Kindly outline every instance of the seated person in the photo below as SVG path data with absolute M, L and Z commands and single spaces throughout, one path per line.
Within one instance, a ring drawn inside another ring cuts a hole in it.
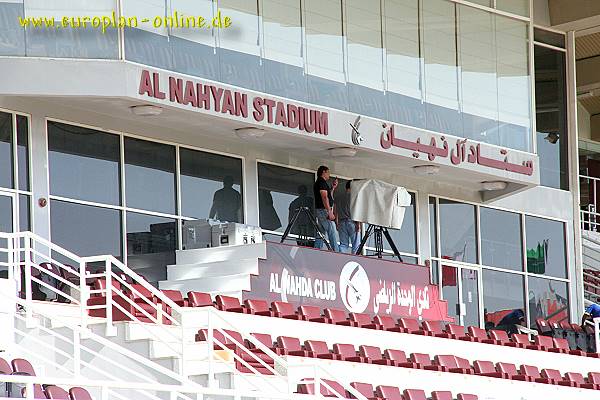
M 518 326 L 525 325 L 525 316 L 523 310 L 519 309 L 515 309 L 501 319 L 496 327 L 498 329 L 506 331 L 508 334 L 519 333 Z

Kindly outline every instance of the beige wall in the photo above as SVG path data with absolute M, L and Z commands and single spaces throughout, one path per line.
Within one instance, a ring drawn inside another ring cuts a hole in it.
M 534 8 L 533 13 L 533 20 L 536 25 L 547 26 L 551 25 L 549 8 L 548 4 L 548 0 L 534 0 L 533 3 Z
M 588 111 L 582 106 L 578 103 L 577 109 L 578 131 L 578 138 L 583 139 L 591 139 L 591 128 L 590 115 Z
M 600 14 L 600 1 L 596 0 L 547 0 L 549 5 L 549 9 L 552 25 L 557 25 L 590 17 Z

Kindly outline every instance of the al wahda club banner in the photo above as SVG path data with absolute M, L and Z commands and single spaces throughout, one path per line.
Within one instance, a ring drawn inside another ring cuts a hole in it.
M 267 242 L 267 258 L 259 261 L 259 275 L 251 278 L 251 292 L 244 292 L 244 298 L 260 298 L 270 301 L 286 301 L 296 305 L 314 305 L 324 308 L 337 308 L 356 313 L 367 313 L 371 315 L 390 315 L 395 318 L 404 317 L 452 321 L 447 314 L 447 303 L 439 299 L 438 286 L 430 284 L 428 267 L 366 257 Z

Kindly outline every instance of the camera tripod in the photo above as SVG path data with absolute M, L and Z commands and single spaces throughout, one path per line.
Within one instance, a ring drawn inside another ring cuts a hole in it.
M 375 243 L 375 254 L 379 258 L 383 258 L 384 247 L 383 246 L 383 242 L 384 236 L 387 241 L 391 249 L 396 257 L 402 262 L 402 258 L 388 230 L 388 228 L 376 225 L 369 225 L 362 239 L 359 247 L 356 253 L 358 255 L 362 253 L 363 249 L 371 235 L 375 236 L 374 237 Z
M 328 250 L 333 250 L 330 244 L 316 222 L 316 218 L 312 212 L 308 207 L 303 206 L 296 209 L 293 216 L 285 230 L 280 242 L 283 243 L 289 234 L 293 226 L 294 226 L 301 214 L 303 214 L 308 217 L 314 227 L 316 232 L 319 237 L 325 244 Z M 300 233 L 299 238 L 302 239 L 307 239 L 306 235 Z

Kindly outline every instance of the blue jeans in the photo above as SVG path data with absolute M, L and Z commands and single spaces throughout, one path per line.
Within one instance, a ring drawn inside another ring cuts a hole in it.
M 329 242 L 331 246 L 333 251 L 339 252 L 339 248 L 338 243 L 339 240 L 337 230 L 334 221 L 329 220 L 327 211 L 324 209 L 316 209 L 315 211 L 318 226 Z M 324 245 L 323 241 L 316 232 L 315 239 L 315 243 L 314 247 L 321 249 Z
M 345 219 L 340 221 L 338 227 L 340 242 L 340 248 L 341 252 L 348 253 L 351 247 L 352 254 L 356 254 L 360 243 L 358 233 L 356 229 L 356 223 L 349 219 Z

